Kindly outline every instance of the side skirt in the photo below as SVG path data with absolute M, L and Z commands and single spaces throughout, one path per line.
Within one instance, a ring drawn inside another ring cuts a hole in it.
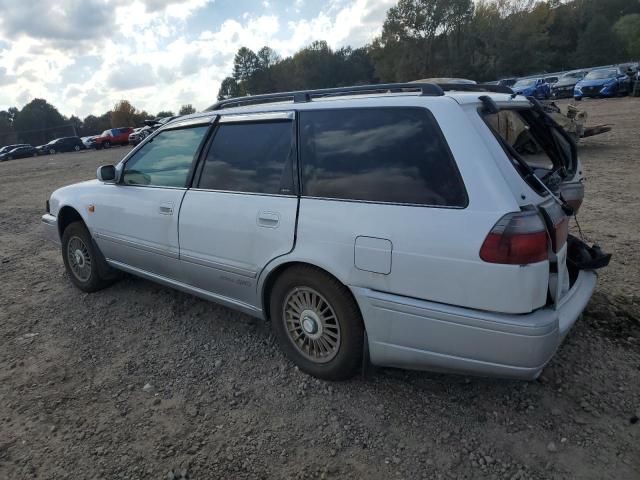
M 112 260 L 107 260 L 107 263 L 112 267 L 142 278 L 173 288 L 222 305 L 241 312 L 251 316 L 264 319 L 263 311 L 255 306 L 220 295 L 180 282 L 143 270 Z

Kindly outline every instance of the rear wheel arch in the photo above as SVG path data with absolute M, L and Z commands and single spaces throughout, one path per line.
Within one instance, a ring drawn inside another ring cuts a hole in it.
M 303 261 L 288 261 L 277 266 L 267 273 L 265 280 L 263 282 L 260 297 L 265 319 L 270 319 L 270 298 L 273 287 L 278 278 L 286 271 L 294 267 L 308 267 L 331 277 L 344 286 L 349 293 L 353 302 L 360 311 L 360 308 L 350 288 L 339 278 L 334 274 L 324 268 L 309 262 Z

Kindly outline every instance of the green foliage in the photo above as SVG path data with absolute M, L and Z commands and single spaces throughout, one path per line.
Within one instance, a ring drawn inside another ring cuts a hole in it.
M 191 105 L 193 104 L 185 104 L 187 105 L 182 105 L 179 111 L 179 116 L 186 115 L 196 113 L 196 109 Z
M 72 133 L 64 127 L 67 122 L 55 107 L 43 99 L 34 99 L 22 108 L 13 120 L 12 126 L 17 135 L 19 141 L 36 145 L 42 144 L 47 142 L 51 139 L 66 134 L 68 135 Z
M 633 58 L 640 58 L 640 14 L 630 14 L 622 17 L 616 22 L 613 28 L 614 31 L 620 40 L 625 46 L 629 55 Z
M 158 118 L 171 117 L 176 115 L 171 111 L 161 111 L 155 116 Z

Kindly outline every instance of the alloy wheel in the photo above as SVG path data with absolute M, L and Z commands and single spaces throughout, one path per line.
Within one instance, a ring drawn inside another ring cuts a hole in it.
M 67 246 L 67 260 L 73 274 L 79 281 L 86 282 L 90 279 L 91 275 L 92 260 L 88 249 L 83 240 L 76 236 L 74 236 L 69 239 Z
M 341 342 L 341 331 L 338 319 L 331 305 L 320 293 L 308 287 L 295 287 L 285 298 L 283 309 L 283 319 L 288 337 L 298 351 L 306 358 L 315 363 L 328 363 L 338 354 Z

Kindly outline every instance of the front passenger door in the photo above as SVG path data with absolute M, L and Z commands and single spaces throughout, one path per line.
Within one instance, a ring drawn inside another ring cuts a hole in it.
M 127 159 L 117 184 L 104 184 L 95 200 L 94 223 L 94 237 L 106 258 L 123 266 L 178 280 L 180 276 L 178 233 L 178 219 L 179 211 L 195 161 L 210 127 L 208 123 L 176 127 L 160 132 Z

